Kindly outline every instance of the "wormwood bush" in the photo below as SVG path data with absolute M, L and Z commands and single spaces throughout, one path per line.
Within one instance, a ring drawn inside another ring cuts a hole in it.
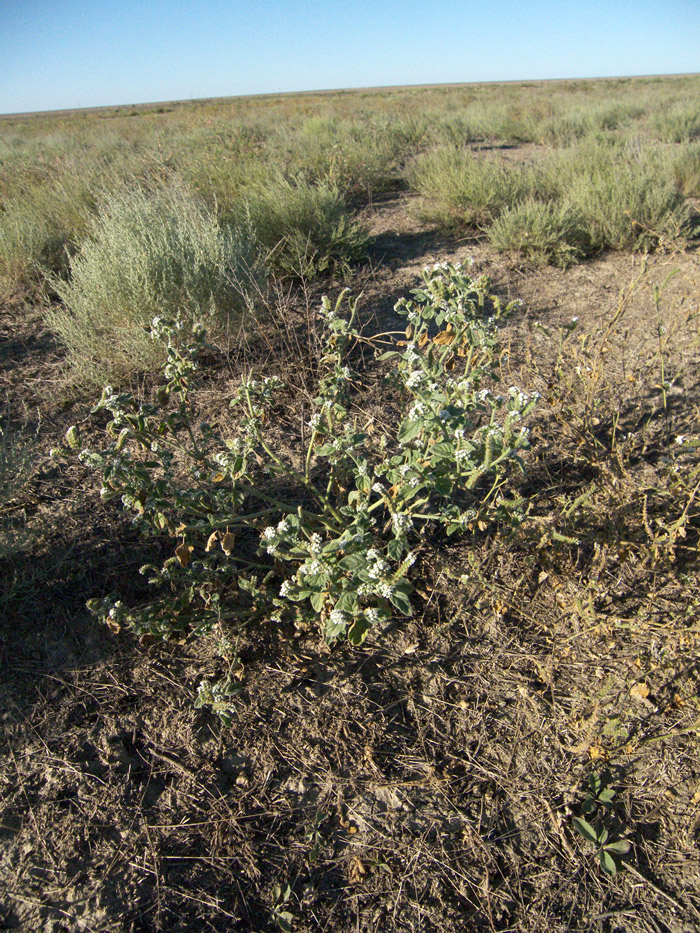
M 652 123 L 653 130 L 659 138 L 667 142 L 684 143 L 700 139 L 700 113 L 696 105 L 690 104 L 678 104 L 670 109 L 666 109 L 656 115 Z
M 504 211 L 494 222 L 489 231 L 489 241 L 497 250 L 518 252 L 523 256 L 536 262 L 548 262 L 565 268 L 584 256 L 589 245 L 589 239 L 582 216 L 577 212 L 559 203 L 546 203 L 530 199 Z
M 70 279 L 53 278 L 52 285 L 65 305 L 47 314 L 49 322 L 65 342 L 75 378 L 87 384 L 96 384 L 161 361 L 163 354 L 143 330 L 155 316 L 178 317 L 190 321 L 207 318 L 229 323 L 241 318 L 248 309 L 248 291 L 258 271 L 254 236 L 244 224 L 222 227 L 213 211 L 182 185 L 175 184 L 151 190 L 131 185 L 104 197 L 79 251 L 70 260 Z
M 687 217 L 687 208 L 673 181 L 670 160 L 662 153 L 643 147 L 637 151 L 628 151 L 597 141 L 585 141 L 565 156 L 559 166 L 562 183 L 567 191 L 566 204 L 583 217 L 593 248 L 634 249 L 650 249 L 656 246 L 660 237 L 674 238 L 683 230 Z
M 259 240 L 269 252 L 268 263 L 273 271 L 289 276 L 310 280 L 329 272 L 346 274 L 354 263 L 363 259 L 368 238 L 362 228 L 353 218 L 340 191 L 328 182 L 309 183 L 301 177 L 291 181 L 280 175 L 250 191 L 244 198 L 248 217 Z
M 420 155 L 408 170 L 408 182 L 422 196 L 421 213 L 426 219 L 454 228 L 481 226 L 493 221 L 504 208 L 515 203 L 531 194 L 536 186 L 536 180 L 532 170 L 525 168 L 508 168 L 499 162 L 475 155 L 468 150 L 457 146 L 445 146 Z
M 685 197 L 700 197 L 700 143 L 690 146 L 686 146 L 677 156 L 673 165 L 673 176 L 678 189 Z
M 387 378 L 400 394 L 402 413 L 394 428 L 373 429 L 352 408 L 352 393 L 359 376 L 351 369 L 351 352 L 358 339 L 357 302 L 344 291 L 334 305 L 325 297 L 319 315 L 324 334 L 317 393 L 299 450 L 285 457 L 271 439 L 269 430 L 286 389 L 278 378 L 246 375 L 230 404 L 240 413 L 236 434 L 224 438 L 209 425 L 194 426 L 190 394 L 203 334 L 196 326 L 190 333 L 160 318 L 153 321 L 153 336 L 167 345 L 165 380 L 152 403 L 139 405 L 132 397 L 106 388 L 94 411 L 108 413 L 109 446 L 100 451 L 83 448 L 79 457 L 103 474 L 102 498 L 119 498 L 142 528 L 174 539 L 171 554 L 162 565 L 142 568 L 160 594 L 144 606 L 130 610 L 113 596 L 92 601 L 89 608 L 115 631 L 124 626 L 150 639 L 190 630 L 200 633 L 253 620 L 285 620 L 319 625 L 326 641 L 362 642 L 372 624 L 413 613 L 413 569 L 421 544 L 433 529 L 442 528 L 449 535 L 469 535 L 494 523 L 516 524 L 523 517 L 524 503 L 506 493 L 507 473 L 530 443 L 523 422 L 538 400 L 513 387 L 502 397 L 483 385 L 496 376 L 499 320 L 511 311 L 489 295 L 487 277 L 472 278 L 464 267 L 446 265 L 425 271 L 423 286 L 395 306 L 407 322 L 406 337 L 379 357 L 391 365 Z M 203 684 L 199 699 L 226 713 L 226 684 Z M 78 451 L 82 447 L 77 428 L 70 428 L 66 441 Z

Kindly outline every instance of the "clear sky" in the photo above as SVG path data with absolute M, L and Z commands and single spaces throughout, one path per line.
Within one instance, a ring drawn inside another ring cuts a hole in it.
M 91 0 L 0 0 L 0 113 L 84 107 L 301 90 L 394 85 L 700 72 L 700 0 L 401 0 Z

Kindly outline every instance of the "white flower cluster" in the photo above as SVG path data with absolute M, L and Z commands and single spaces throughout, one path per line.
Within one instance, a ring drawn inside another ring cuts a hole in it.
M 420 383 L 424 380 L 425 376 L 424 372 L 420 370 L 414 370 L 406 380 L 405 383 L 406 388 L 413 389 L 420 385 Z
M 376 549 L 372 548 L 367 551 L 367 559 L 372 562 L 368 566 L 367 573 L 371 580 L 378 580 L 383 578 L 389 569 L 389 563 L 382 558 Z
M 279 546 L 283 539 L 288 535 L 290 528 L 289 522 L 286 518 L 279 522 L 277 526 L 269 526 L 264 529 L 261 538 L 263 546 L 267 554 L 271 556 L 277 556 L 279 553 Z
M 414 421 L 428 414 L 430 410 L 426 404 L 420 401 L 416 401 L 411 407 L 408 412 L 407 415 L 408 420 Z
M 412 517 L 406 513 L 394 512 L 391 517 L 393 531 L 395 536 L 406 534 L 412 530 L 414 525 Z

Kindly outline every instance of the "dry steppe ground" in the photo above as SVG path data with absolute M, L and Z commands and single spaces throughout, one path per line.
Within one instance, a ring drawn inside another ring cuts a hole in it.
M 471 258 L 499 296 L 524 302 L 503 327 L 502 380 L 543 395 L 530 423 L 534 442 L 517 487 L 534 505 L 520 531 L 423 542 L 418 614 L 373 629 L 363 646 L 325 646 L 317 631 L 270 626 L 244 632 L 237 648 L 241 688 L 230 725 L 192 704 L 202 673 L 218 663 L 212 647 L 190 638 L 151 646 L 100 628 L 84 607 L 87 598 L 117 589 L 134 603 L 147 594 L 137 568 L 173 546 L 140 538 L 116 503 L 102 503 L 97 478 L 75 460 L 55 462 L 47 456 L 71 424 L 86 418 L 94 399 L 66 385 L 63 348 L 37 304 L 16 295 L 0 309 L 0 388 L 37 442 L 30 482 L 3 510 L 12 547 L 2 561 L 0 652 L 0 929 L 24 931 L 243 931 L 564 933 L 690 933 L 700 928 L 700 756 L 697 449 L 675 440 L 698 437 L 700 268 L 697 245 L 661 242 L 654 253 L 606 251 L 563 270 L 499 254 L 482 237 L 441 229 L 416 215 L 414 194 L 393 191 L 359 210 L 370 236 L 368 256 L 349 281 L 368 330 L 401 327 L 392 306 L 418 284 L 424 265 Z M 203 418 L 222 420 L 245 358 L 220 345 L 213 350 L 195 399 Z M 630 851 L 615 857 L 617 874 L 603 872 L 595 845 L 577 833 L 573 820 L 587 815 Z M 286 314 L 299 327 L 324 293 L 336 294 L 343 283 L 327 280 L 288 292 Z M 365 408 L 382 416 L 382 393 L 369 361 Z M 595 777 L 615 795 L 593 807 Z M 132 388 L 148 392 L 148 378 L 132 377 Z

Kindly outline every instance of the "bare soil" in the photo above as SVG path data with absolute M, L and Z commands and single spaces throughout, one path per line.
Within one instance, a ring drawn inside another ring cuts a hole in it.
M 37 469 L 14 509 L 13 541 L 2 560 L 0 600 L 0 929 L 24 931 L 357 931 L 689 933 L 700 928 L 700 804 L 697 527 L 690 520 L 674 551 L 652 557 L 654 525 L 655 484 L 667 484 L 662 452 L 675 435 L 696 431 L 698 414 L 697 331 L 700 273 L 697 253 L 608 254 L 566 271 L 517 265 L 479 241 L 448 238 L 417 221 L 410 202 L 398 197 L 365 210 L 373 238 L 370 261 L 353 283 L 374 326 L 394 327 L 393 304 L 417 284 L 425 264 L 471 258 L 505 299 L 523 298 L 523 306 L 506 325 L 503 378 L 544 395 L 533 424 L 535 442 L 521 490 L 538 503 L 528 530 L 519 536 L 427 542 L 422 554 L 424 587 L 420 616 L 373 631 L 364 647 L 327 649 L 315 633 L 268 629 L 246 634 L 239 646 L 241 690 L 231 726 L 191 704 L 203 671 L 215 661 L 195 640 L 150 647 L 100 629 L 84 607 L 87 598 L 118 589 L 128 601 L 146 595 L 137 569 L 160 546 L 141 541 L 117 508 L 100 502 L 94 478 L 78 464 L 57 465 L 46 456 L 72 422 L 85 418 L 91 403 L 61 388 L 61 350 L 33 307 L 17 305 L 0 310 L 0 383 L 16 414 L 38 431 Z M 594 847 L 575 831 L 572 818 L 581 816 L 591 773 L 617 792 L 604 820 L 611 839 L 631 841 L 614 878 L 602 871 Z M 583 489 L 596 508 L 574 507 L 587 531 L 576 544 L 555 543 L 547 529 Z M 226 408 L 232 362 L 220 359 L 202 390 L 202 406 Z M 562 328 L 577 316 L 577 335 L 561 347 Z M 628 444 L 616 462 L 614 437 Z

